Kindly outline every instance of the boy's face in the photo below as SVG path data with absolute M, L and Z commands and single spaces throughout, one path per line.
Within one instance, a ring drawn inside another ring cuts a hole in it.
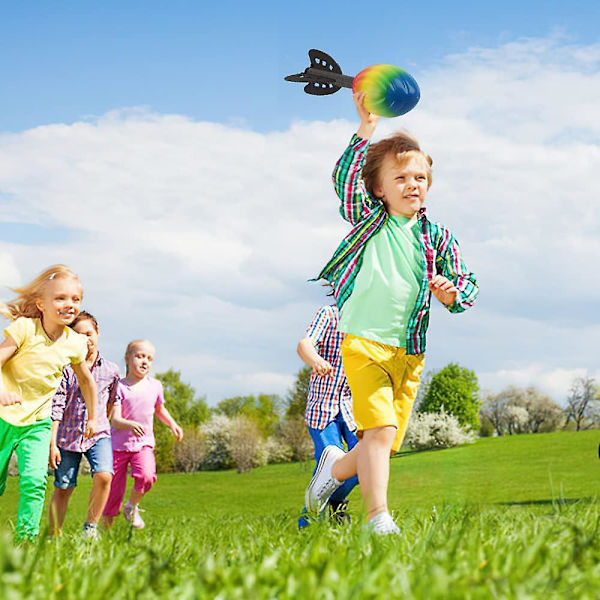
M 389 214 L 393 216 L 402 216 L 410 218 L 416 214 L 422 206 L 429 186 L 428 177 L 428 165 L 424 156 L 418 152 L 410 152 L 400 161 L 395 155 L 391 154 L 385 157 L 379 171 L 379 183 L 374 189 L 377 196 L 382 199 Z
M 79 321 L 73 328 L 76 332 L 86 336 L 87 337 L 88 353 L 86 358 L 91 358 L 97 353 L 98 347 L 98 331 L 95 330 L 94 324 L 91 320 L 86 318 Z

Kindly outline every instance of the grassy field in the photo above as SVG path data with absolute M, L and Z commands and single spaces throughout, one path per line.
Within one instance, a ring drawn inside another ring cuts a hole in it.
M 0 598 L 175 598 L 382 598 L 600 598 L 600 462 L 596 456 L 600 431 L 576 433 L 567 432 L 480 440 L 474 445 L 449 450 L 402 454 L 392 461 L 390 505 L 404 534 L 396 539 L 372 539 L 362 529 L 358 490 L 352 496 L 354 524 L 337 530 L 320 523 L 299 534 L 295 522 L 312 465 L 278 465 L 261 468 L 243 476 L 232 472 L 163 475 L 143 504 L 147 529 L 133 532 L 122 519 L 94 545 L 79 537 L 90 481 L 85 477 L 72 499 L 64 538 L 49 543 L 42 535 L 39 542 L 25 548 L 13 545 L 9 522 L 16 510 L 16 480 L 11 480 L 0 505 Z

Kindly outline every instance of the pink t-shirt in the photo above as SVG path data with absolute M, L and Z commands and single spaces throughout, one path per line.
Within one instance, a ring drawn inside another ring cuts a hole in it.
M 119 382 L 117 396 L 121 401 L 122 418 L 140 422 L 146 428 L 143 436 L 136 436 L 133 431 L 111 428 L 112 447 L 114 451 L 138 452 L 144 446 L 154 447 L 155 443 L 153 431 L 153 424 L 155 409 L 164 403 L 163 388 L 161 382 L 152 377 L 147 377 L 147 384 L 137 384 L 139 387 L 131 388 L 122 378 Z

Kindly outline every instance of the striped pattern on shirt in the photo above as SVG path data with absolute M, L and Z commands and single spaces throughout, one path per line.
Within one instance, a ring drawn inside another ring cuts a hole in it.
M 96 383 L 98 400 L 97 409 L 97 433 L 91 438 L 85 438 L 84 434 L 87 417 L 87 408 L 73 370 L 70 366 L 64 367 L 62 380 L 52 401 L 51 417 L 53 421 L 59 421 L 57 437 L 57 445 L 64 450 L 85 453 L 101 438 L 110 437 L 111 430 L 107 414 L 107 408 L 119 402 L 117 395 L 118 384 L 120 379 L 118 366 L 99 355 L 90 371 Z
M 305 415 L 305 422 L 309 428 L 322 430 L 340 413 L 345 422 L 352 431 L 356 429 L 352 411 L 352 403 L 350 391 L 343 368 L 341 354 L 341 344 L 345 335 L 338 331 L 339 312 L 335 305 L 328 305 L 319 309 L 306 331 L 305 335 L 311 339 L 319 355 L 333 366 L 332 376 L 319 376 L 313 372 L 310 377 Z
M 334 187 L 340 200 L 340 212 L 343 218 L 352 224 L 353 228 L 343 240 L 316 279 L 325 279 L 333 285 L 337 306 L 341 309 L 353 290 L 356 277 L 362 265 L 364 250 L 368 241 L 379 232 L 389 217 L 382 200 L 370 196 L 365 187 L 361 174 L 369 141 L 354 135 L 342 156 L 337 162 L 333 172 Z M 462 312 L 473 305 L 479 291 L 474 274 L 467 269 L 461 255 L 459 244 L 449 230 L 440 224 L 429 221 L 425 213 L 425 208 L 421 208 L 418 215 L 420 226 L 420 241 L 423 264 L 423 277 L 415 306 L 409 320 L 406 335 L 406 354 L 419 354 L 425 351 L 431 299 L 428 283 L 436 274 L 440 274 L 452 281 L 459 291 L 456 301 L 446 308 L 453 313 Z

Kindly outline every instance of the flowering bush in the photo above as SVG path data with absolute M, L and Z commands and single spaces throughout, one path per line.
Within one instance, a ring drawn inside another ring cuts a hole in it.
M 414 412 L 409 422 L 405 438 L 405 444 L 419 450 L 434 448 L 447 448 L 474 442 L 475 434 L 469 429 L 460 425 L 457 418 L 443 410 L 438 413 Z
M 202 433 L 198 427 L 184 428 L 184 436 L 182 441 L 174 446 L 174 452 L 175 470 L 187 473 L 199 470 L 206 455 L 207 451 L 206 436 Z
M 230 452 L 231 430 L 231 421 L 228 417 L 221 415 L 213 415 L 210 420 L 200 426 L 200 433 L 204 436 L 206 452 L 200 464 L 201 469 L 206 470 L 218 470 L 230 468 L 234 465 Z
M 252 420 L 240 415 L 234 418 L 230 424 L 230 430 L 229 449 L 231 458 L 239 473 L 251 471 L 252 468 L 266 464 L 267 460 L 267 455 L 264 448 L 265 444 L 259 431 L 258 425 Z
M 281 439 L 273 437 L 269 437 L 266 442 L 264 448 L 266 455 L 267 464 L 273 464 L 289 462 L 293 459 L 293 449 Z

